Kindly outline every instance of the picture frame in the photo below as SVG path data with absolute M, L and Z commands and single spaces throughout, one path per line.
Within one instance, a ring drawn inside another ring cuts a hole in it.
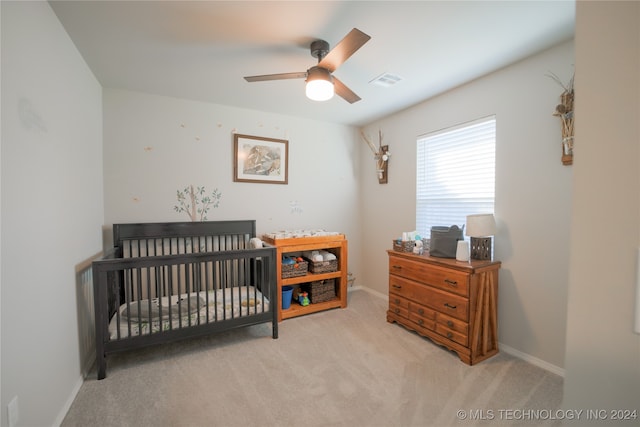
M 260 183 L 275 184 L 288 184 L 288 140 L 240 134 L 234 134 L 234 182 Z

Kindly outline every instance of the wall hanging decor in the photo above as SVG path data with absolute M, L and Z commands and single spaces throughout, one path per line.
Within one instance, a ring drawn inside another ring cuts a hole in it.
M 368 145 L 372 151 L 374 155 L 374 159 L 376 160 L 376 173 L 380 184 L 384 184 L 388 183 L 388 165 L 391 154 L 389 150 L 388 145 L 382 145 L 383 136 L 380 130 L 379 133 L 379 145 L 377 149 L 370 139 L 370 138 L 361 131 L 361 135 L 364 140 Z
M 561 121 L 562 147 L 562 155 L 561 160 L 564 165 L 571 165 L 573 162 L 574 138 L 574 78 L 572 76 L 568 84 L 565 85 L 555 74 L 551 73 L 548 75 L 564 89 L 560 96 L 560 104 L 557 105 L 553 115 L 559 117 Z
M 288 184 L 288 141 L 285 140 L 238 134 L 234 134 L 234 181 L 239 182 L 282 184 Z

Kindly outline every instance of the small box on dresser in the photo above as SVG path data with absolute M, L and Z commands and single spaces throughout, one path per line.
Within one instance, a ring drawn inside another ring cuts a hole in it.
M 498 353 L 497 319 L 498 272 L 501 265 L 499 261 L 479 261 L 463 262 L 452 259 L 431 257 L 427 254 L 417 255 L 389 250 L 389 309 L 387 313 L 387 321 L 397 323 L 457 353 L 460 359 L 471 366 Z

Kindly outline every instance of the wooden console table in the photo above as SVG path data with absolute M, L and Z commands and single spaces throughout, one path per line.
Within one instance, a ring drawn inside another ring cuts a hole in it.
M 263 236 L 262 240 L 268 244 L 275 246 L 277 250 L 276 262 L 278 295 L 281 299 L 283 286 L 300 286 L 310 282 L 331 279 L 335 279 L 335 289 L 336 297 L 331 300 L 305 306 L 293 302 L 289 309 L 283 310 L 280 303 L 278 307 L 278 321 L 290 318 L 335 308 L 347 308 L 347 258 L 348 248 L 347 241 L 344 235 L 340 235 L 273 239 L 267 236 Z M 317 274 L 309 272 L 303 276 L 287 278 L 282 279 L 282 254 L 293 254 L 314 250 L 326 250 L 336 255 L 337 261 L 337 271 Z

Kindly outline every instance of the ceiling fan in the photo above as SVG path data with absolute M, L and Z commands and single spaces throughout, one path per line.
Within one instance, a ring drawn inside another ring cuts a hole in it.
M 243 77 L 249 82 L 305 78 L 307 83 L 306 88 L 307 97 L 314 100 L 321 101 L 330 99 L 335 92 L 349 103 L 354 103 L 362 99 L 352 91 L 332 74 L 335 70 L 367 42 L 371 37 L 354 27 L 331 51 L 329 47 L 329 43 L 323 40 L 313 41 L 310 46 L 311 55 L 318 59 L 318 64 L 303 72 L 284 73 Z

